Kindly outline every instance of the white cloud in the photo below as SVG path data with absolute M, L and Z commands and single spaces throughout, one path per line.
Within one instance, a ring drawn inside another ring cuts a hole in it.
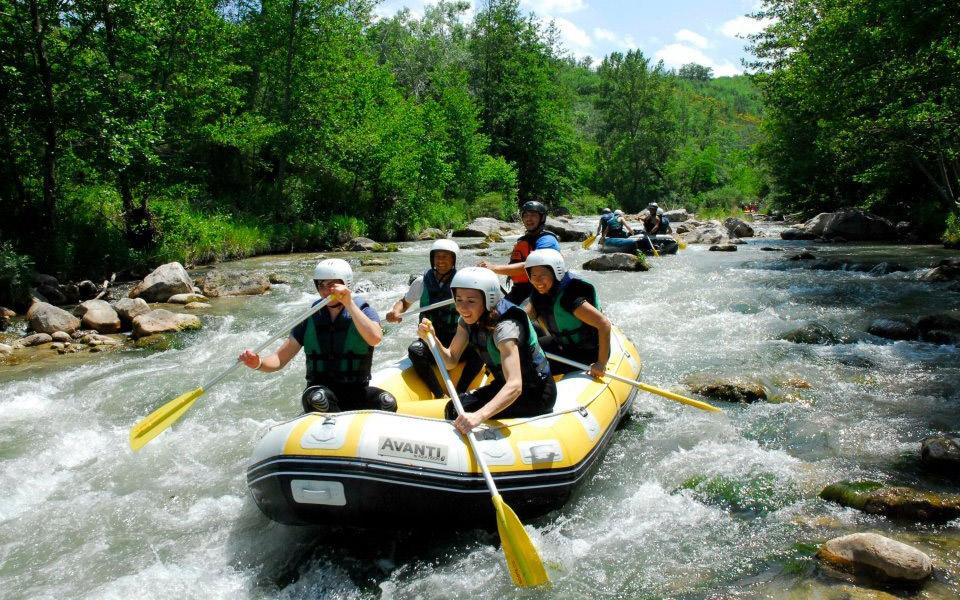
M 565 48 L 576 56 L 581 57 L 590 54 L 590 50 L 593 46 L 593 42 L 589 34 L 574 23 L 562 17 L 547 17 L 540 20 L 545 28 L 552 21 L 560 34 L 560 38 Z
M 593 35 L 596 40 L 610 43 L 608 44 L 618 49 L 631 50 L 639 47 L 633 36 L 629 35 L 621 36 L 614 32 L 603 28 L 594 28 Z
M 742 73 L 742 69 L 727 60 L 719 63 L 708 56 L 700 49 L 679 43 L 665 45 L 653 55 L 655 61 L 663 60 L 664 64 L 670 68 L 678 68 L 689 63 L 696 63 L 713 69 L 714 76 L 732 76 Z
M 690 30 L 686 29 L 682 29 L 675 33 L 675 39 L 679 42 L 685 42 L 702 49 L 708 47 L 709 43 L 705 37 Z
M 618 35 L 611 31 L 601 28 L 595 28 L 593 31 L 594 37 L 599 40 L 611 42 L 618 42 Z
M 588 6 L 584 0 L 525 0 L 524 4 L 529 6 L 535 12 L 541 15 L 554 14 L 566 14 L 575 12 L 586 9 Z
M 741 39 L 749 35 L 759 33 L 773 22 L 771 19 L 756 19 L 746 16 L 739 16 L 735 18 L 727 21 L 721 26 L 720 30 L 722 34 L 728 37 L 736 39 Z

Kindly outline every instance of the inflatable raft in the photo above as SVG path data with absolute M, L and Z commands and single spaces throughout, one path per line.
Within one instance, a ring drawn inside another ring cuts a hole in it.
M 607 238 L 600 252 L 609 253 L 619 252 L 632 253 L 641 252 L 647 255 L 652 255 L 653 253 L 645 235 L 635 236 L 637 237 L 625 238 Z M 671 235 L 656 235 L 649 238 L 659 254 L 676 254 L 679 248 L 678 242 Z
M 372 383 L 393 393 L 398 399 L 399 412 L 357 411 L 332 414 L 309 413 L 271 428 L 256 446 L 246 477 L 253 497 L 265 516 L 284 524 L 324 524 L 405 528 L 426 527 L 493 527 L 494 515 L 488 489 L 465 440 L 442 415 L 446 399 L 432 399 L 406 359 L 375 374 Z M 504 499 L 522 519 L 536 517 L 561 507 L 599 462 L 621 420 L 627 415 L 637 388 L 612 380 L 597 381 L 583 373 L 572 373 L 557 379 L 558 397 L 553 413 L 536 417 L 488 421 L 477 429 L 478 443 Z M 634 379 L 640 376 L 641 362 L 634 345 L 615 327 L 611 342 L 610 372 Z

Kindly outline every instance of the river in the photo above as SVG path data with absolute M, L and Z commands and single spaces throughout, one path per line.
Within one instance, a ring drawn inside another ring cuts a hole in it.
M 215 300 L 200 331 L 183 334 L 167 352 L 131 350 L 0 367 L 0 597 L 5 598 L 614 598 L 874 598 L 822 574 L 812 554 L 825 539 L 857 531 L 875 531 L 912 544 L 933 556 L 937 573 L 914 598 L 960 598 L 960 521 L 939 526 L 896 523 L 817 499 L 820 489 L 840 479 L 868 479 L 955 492 L 947 482 L 924 475 L 918 466 L 919 442 L 925 435 L 960 429 L 960 351 L 957 347 L 881 340 L 864 333 L 873 318 L 920 315 L 960 307 L 959 288 L 919 281 L 920 273 L 947 253 L 933 246 L 827 245 L 779 241 L 775 227 L 765 226 L 770 238 L 757 238 L 731 254 L 693 245 L 676 256 L 650 258 L 651 272 L 587 274 L 598 286 L 605 313 L 635 341 L 645 362 L 643 381 L 687 394 L 683 378 L 698 373 L 749 377 L 763 382 L 779 401 L 727 406 L 717 415 L 644 394 L 639 395 L 630 422 L 616 434 L 603 464 L 565 509 L 526 524 L 554 581 L 550 590 L 515 590 L 493 535 L 481 532 L 400 534 L 364 533 L 274 524 L 261 515 L 247 492 L 244 467 L 255 443 L 269 426 L 297 415 L 304 370 L 302 358 L 275 375 L 240 372 L 205 394 L 177 424 L 135 455 L 126 445 L 130 427 L 151 410 L 228 366 L 240 350 L 262 341 L 311 299 L 308 279 L 316 254 L 267 256 L 218 265 L 223 270 L 276 272 L 291 280 L 261 297 Z M 370 303 L 384 312 L 406 287 L 408 274 L 424 270 L 429 242 L 404 244 L 388 266 L 357 271 Z M 910 268 L 905 271 L 812 270 L 761 247 L 796 248 L 807 244 L 818 257 L 875 263 L 890 259 Z M 812 320 L 821 323 L 842 339 L 833 345 L 793 344 L 777 337 Z M 374 364 L 383 366 L 401 357 L 414 334 L 414 324 L 389 327 Z M 564 243 L 568 264 L 578 267 L 594 254 Z M 476 264 L 476 251 L 464 251 L 460 265 Z M 494 245 L 491 255 L 505 256 L 507 243 Z

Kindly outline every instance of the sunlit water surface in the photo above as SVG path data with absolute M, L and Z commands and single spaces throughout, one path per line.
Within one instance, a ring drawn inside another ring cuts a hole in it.
M 683 379 L 694 372 L 760 379 L 781 402 L 723 406 L 723 415 L 709 414 L 650 395 L 639 396 L 629 423 L 617 433 L 600 468 L 565 508 L 526 525 L 550 572 L 552 589 L 521 592 L 511 585 L 495 535 L 476 531 L 457 534 L 366 533 L 277 525 L 261 515 L 247 492 L 244 469 L 254 444 L 270 425 L 297 415 L 304 371 L 302 358 L 278 374 L 239 373 L 207 392 L 176 425 L 135 455 L 127 447 L 129 428 L 149 411 L 224 369 L 242 348 L 255 346 L 311 299 L 307 278 L 317 255 L 270 256 L 219 265 L 218 269 L 283 273 L 289 280 L 262 297 L 218 300 L 203 316 L 203 331 L 182 335 L 175 349 L 156 353 L 134 350 L 0 368 L 0 598 L 507 598 L 676 598 L 843 597 L 850 589 L 823 576 L 810 556 L 825 539 L 855 531 L 878 531 L 915 545 L 932 555 L 939 570 L 917 597 L 960 597 L 960 522 L 937 527 L 897 524 L 818 500 L 822 487 L 841 479 L 866 478 L 953 491 L 948 482 L 925 476 L 916 464 L 920 439 L 932 433 L 960 429 L 960 351 L 956 347 L 880 340 L 864 333 L 873 317 L 914 316 L 960 306 L 959 288 L 921 282 L 918 277 L 945 252 L 933 247 L 865 246 L 810 246 L 819 257 L 874 263 L 892 259 L 911 269 L 900 273 L 807 270 L 762 247 L 799 248 L 799 244 L 757 238 L 734 253 L 712 253 L 695 245 L 675 256 L 650 259 L 651 272 L 588 274 L 599 288 L 604 310 L 636 343 L 645 361 L 644 381 L 687 394 Z M 405 244 L 388 267 L 354 268 L 371 304 L 384 312 L 426 264 L 427 243 Z M 777 337 L 812 320 L 825 325 L 844 340 L 837 345 L 796 345 Z M 383 366 L 401 357 L 415 332 L 412 322 L 389 328 L 375 362 Z M 567 261 L 576 268 L 595 254 L 565 242 Z M 461 265 L 476 264 L 476 251 L 464 251 Z M 509 242 L 492 248 L 492 256 L 506 256 Z M 789 380 L 807 381 L 810 389 L 795 389 Z

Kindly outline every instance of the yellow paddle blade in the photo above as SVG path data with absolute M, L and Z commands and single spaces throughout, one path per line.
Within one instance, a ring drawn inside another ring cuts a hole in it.
M 722 412 L 722 410 L 707 403 L 703 402 L 677 394 L 652 386 L 638 382 L 637 387 L 645 391 L 682 403 L 710 412 Z
M 590 248 L 595 240 L 596 239 L 596 235 L 595 234 L 591 234 L 587 239 L 583 241 L 582 246 L 582 248 L 586 250 Z
M 494 494 L 492 498 L 496 514 L 498 530 L 502 546 L 511 576 L 515 584 L 519 587 L 532 587 L 548 584 L 549 579 L 537 550 L 533 545 L 522 524 L 516 515 L 499 494 Z
M 132 449 L 136 452 L 179 419 L 205 391 L 201 386 L 175 398 L 154 411 L 131 429 L 129 442 Z

